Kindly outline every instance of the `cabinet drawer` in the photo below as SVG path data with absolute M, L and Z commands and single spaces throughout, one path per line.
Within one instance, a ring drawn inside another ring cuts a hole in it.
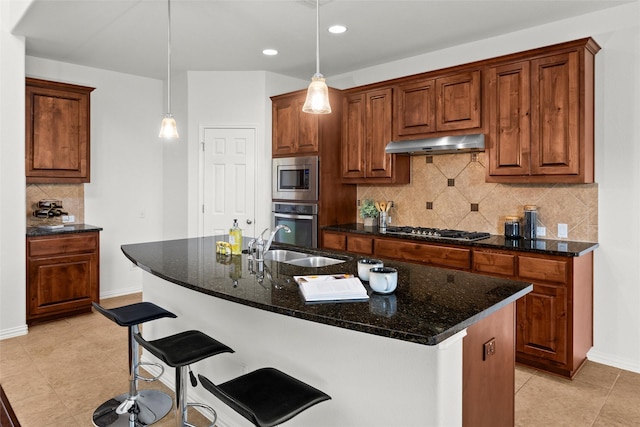
M 445 246 L 440 246 L 408 242 L 377 239 L 375 242 L 375 255 L 384 258 L 390 258 L 418 262 L 430 265 L 444 267 L 469 270 L 471 266 L 471 250 Z
M 373 239 L 368 237 L 352 236 L 350 235 L 347 239 L 347 251 L 370 255 L 373 253 Z
M 479 251 L 473 251 L 473 272 L 501 275 L 510 277 L 515 276 L 516 256 L 510 254 L 485 252 Z
M 327 249 L 342 250 L 346 250 L 346 235 L 327 232 L 323 232 L 323 247 Z
M 567 284 L 569 271 L 567 261 L 561 260 L 546 259 L 522 256 L 518 256 L 518 261 L 519 279 L 528 279 L 536 281 L 542 281 L 563 284 Z
M 27 244 L 28 256 L 34 257 L 65 254 L 87 252 L 92 252 L 98 250 L 98 237 L 97 233 L 85 233 L 81 235 L 58 236 L 49 236 L 41 238 L 29 238 Z

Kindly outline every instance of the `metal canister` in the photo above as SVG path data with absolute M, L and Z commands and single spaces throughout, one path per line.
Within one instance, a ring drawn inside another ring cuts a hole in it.
M 505 218 L 504 229 L 504 234 L 506 238 L 511 239 L 518 239 L 521 237 L 520 224 L 520 217 L 514 216 L 508 216 Z
M 537 217 L 537 207 L 534 205 L 524 205 L 524 216 L 523 237 L 526 239 L 536 239 Z

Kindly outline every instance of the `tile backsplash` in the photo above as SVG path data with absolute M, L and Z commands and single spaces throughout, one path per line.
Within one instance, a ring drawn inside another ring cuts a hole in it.
M 64 211 L 71 215 L 75 216 L 73 223 L 78 224 L 84 223 L 84 184 L 28 184 L 26 187 L 26 208 L 27 226 L 36 226 L 45 224 L 50 225 L 63 223 L 61 217 L 56 217 L 49 219 L 41 219 L 33 216 L 33 212 L 37 207 L 38 201 L 46 199 L 53 199 L 62 201 Z
M 398 186 L 358 185 L 358 200 L 367 199 L 393 201 L 395 206 L 389 212 L 393 225 L 404 225 L 458 229 L 470 231 L 483 231 L 495 234 L 504 234 L 504 221 L 506 216 L 523 216 L 523 205 L 537 205 L 538 226 L 546 227 L 546 236 L 541 238 L 557 239 L 558 223 L 568 224 L 568 240 L 598 242 L 598 184 L 501 184 L 485 182 L 486 162 L 485 153 L 471 154 L 452 154 L 432 156 L 414 156 L 411 160 L 411 184 Z M 363 221 L 358 215 L 358 222 Z

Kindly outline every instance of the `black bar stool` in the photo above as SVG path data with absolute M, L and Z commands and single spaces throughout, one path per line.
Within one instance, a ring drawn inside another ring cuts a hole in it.
M 191 382 L 194 387 L 197 383 L 195 377 L 189 369 L 189 365 L 209 357 L 222 353 L 233 353 L 234 351 L 229 347 L 199 331 L 191 330 L 147 342 L 139 333 L 134 334 L 134 338 L 139 344 L 168 365 L 175 368 L 176 427 L 196 427 L 187 422 L 187 412 L 188 406 L 195 406 L 205 409 L 211 413 L 213 417 L 212 427 L 214 426 L 217 419 L 217 414 L 214 409 L 207 405 L 199 403 L 187 403 L 187 383 L 186 376 L 188 369 L 191 376 Z
M 149 382 L 157 380 L 165 370 L 161 364 L 149 363 L 140 363 L 138 345 L 133 336 L 139 332 L 139 325 L 145 322 L 162 318 L 176 318 L 176 315 L 150 302 L 143 302 L 110 309 L 106 309 L 94 302 L 93 307 L 106 317 L 119 325 L 128 327 L 129 383 L 129 391 L 106 401 L 96 409 L 93 415 L 93 424 L 98 427 L 141 427 L 152 424 L 162 418 L 172 409 L 172 398 L 160 390 L 138 390 L 138 379 Z M 140 376 L 138 367 L 142 365 L 151 365 L 159 367 L 161 371 L 160 375 L 150 378 Z
M 236 378 L 219 385 L 215 385 L 208 379 L 202 375 L 198 375 L 202 385 L 215 396 L 258 427 L 269 427 L 281 424 L 314 405 L 323 401 L 331 399 L 330 396 L 319 390 L 274 368 L 262 368 Z

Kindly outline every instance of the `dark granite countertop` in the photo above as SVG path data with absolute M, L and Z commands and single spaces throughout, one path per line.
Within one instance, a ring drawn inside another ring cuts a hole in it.
M 322 230 L 354 233 L 379 237 L 394 238 L 429 243 L 502 250 L 508 250 L 571 257 L 578 257 L 596 249 L 599 245 L 598 243 L 586 242 L 580 242 L 564 240 L 540 239 L 529 240 L 525 239 L 508 239 L 501 235 L 492 235 L 488 238 L 475 241 L 462 241 L 415 236 L 383 233 L 376 227 L 366 227 L 359 223 L 336 225 L 322 227 Z
M 149 273 L 189 289 L 259 309 L 338 327 L 428 345 L 435 345 L 521 297 L 533 289 L 530 283 L 497 278 L 458 271 L 385 260 L 385 265 L 397 268 L 399 272 L 398 286 L 395 292 L 388 296 L 373 294 L 365 282 L 370 297 L 369 301 L 309 304 L 304 301 L 292 276 L 297 275 L 357 273 L 357 262 L 360 257 L 344 252 L 306 249 L 279 245 L 273 247 L 294 249 L 344 259 L 344 263 L 318 268 L 307 268 L 274 261 L 265 261 L 264 279 L 260 280 L 248 269 L 249 255 L 224 256 L 215 253 L 215 241 L 226 241 L 226 236 L 207 237 L 122 245 L 122 251 L 131 261 Z
M 87 224 L 70 224 L 63 226 L 65 227 L 52 229 L 36 227 L 26 227 L 26 237 L 47 236 L 60 234 L 79 233 L 91 232 L 98 231 L 102 231 L 103 228 Z

